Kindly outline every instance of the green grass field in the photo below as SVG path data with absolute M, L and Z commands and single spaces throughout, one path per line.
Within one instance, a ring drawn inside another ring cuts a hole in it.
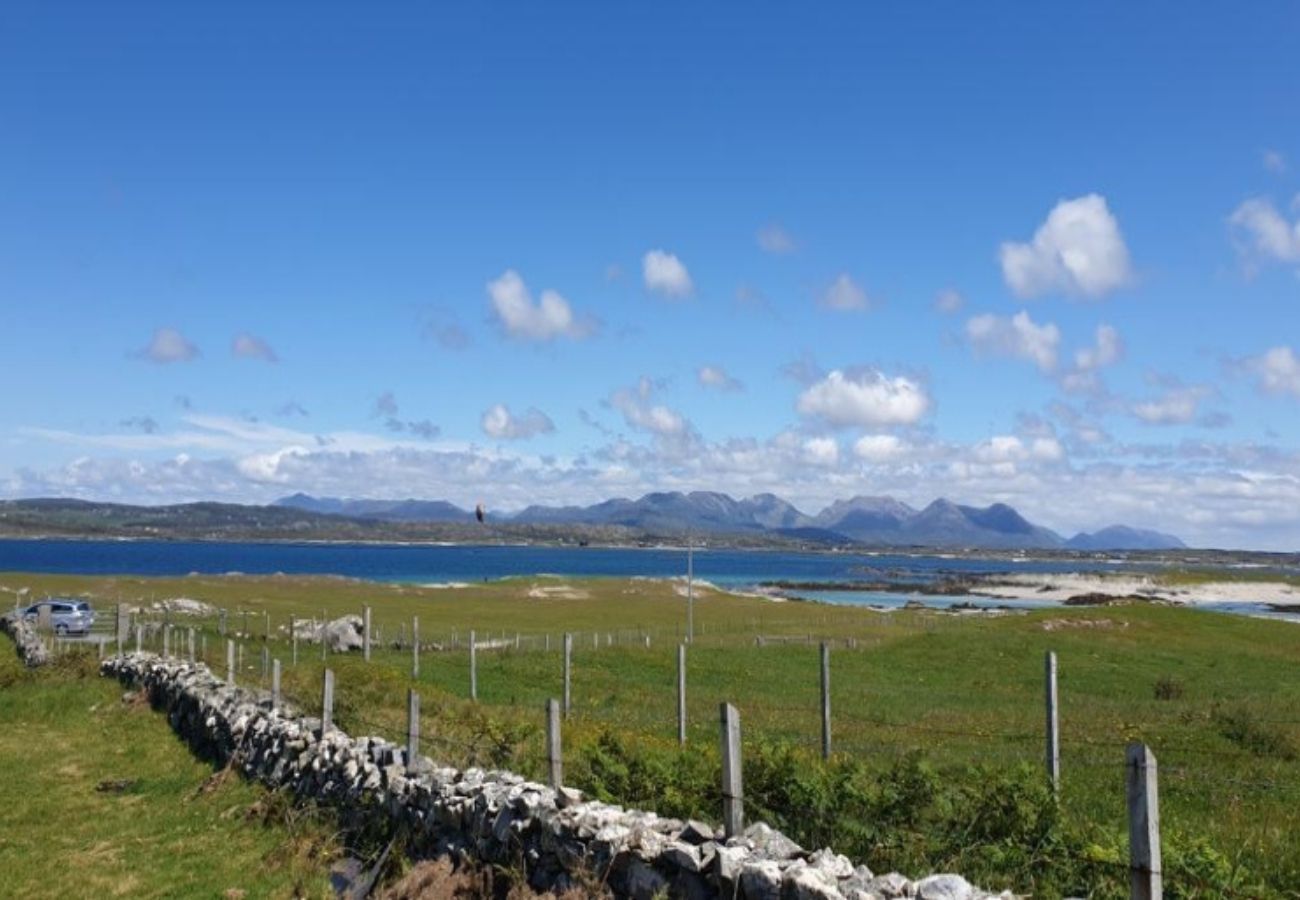
M 141 703 L 123 703 L 121 686 L 100 676 L 91 656 L 61 658 L 56 666 L 32 672 L 24 671 L 6 638 L 0 648 L 0 883 L 0 896 L 19 898 L 80 897 L 331 897 L 327 871 L 337 846 L 327 819 L 285 809 L 282 801 L 232 775 L 217 777 L 174 736 L 163 717 Z M 117 790 L 99 790 L 107 782 L 119 782 Z
M 716 819 L 717 709 L 726 700 L 742 711 L 750 806 L 810 846 L 825 841 L 878 869 L 961 871 L 978 883 L 1054 896 L 1067 892 L 1125 896 L 1124 745 L 1133 739 L 1149 743 L 1159 760 L 1167 891 L 1171 897 L 1300 896 L 1300 629 L 1291 624 L 1157 606 L 1071 608 L 992 618 L 774 602 L 701 591 L 695 606 L 696 639 L 688 654 L 689 735 L 685 752 L 676 747 L 675 649 L 685 621 L 685 601 L 671 585 L 652 581 L 518 579 L 453 590 L 293 577 L 148 579 L 59 578 L 5 574 L 0 585 L 92 595 L 101 610 L 115 601 L 184 596 L 229 608 L 232 631 L 248 623 L 241 680 L 259 684 L 264 612 L 271 616 L 270 652 L 285 664 L 285 690 L 314 712 L 323 668 L 318 648 L 303 644 L 294 667 L 283 627 L 290 616 L 335 616 L 370 605 L 387 644 L 409 633 L 411 616 L 419 615 L 422 640 L 448 648 L 423 652 L 417 687 L 423 698 L 427 753 L 448 763 L 501 763 L 541 777 L 543 703 L 562 692 L 561 633 L 574 631 L 573 716 L 565 726 L 566 781 L 610 799 Z M 366 665 L 357 654 L 329 658 L 337 680 L 337 719 L 344 728 L 401 738 L 411 652 L 384 648 Z M 1050 649 L 1059 655 L 1063 775 L 1059 810 L 1043 787 L 1043 656 Z M 821 763 L 817 642 L 832 640 L 833 761 Z M 478 652 L 478 703 L 468 702 L 468 630 L 507 646 Z M 212 620 L 201 621 L 209 662 L 224 671 L 224 651 Z

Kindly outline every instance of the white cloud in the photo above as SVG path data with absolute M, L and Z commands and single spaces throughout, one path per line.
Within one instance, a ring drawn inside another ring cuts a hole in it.
M 833 370 L 821 380 L 808 387 L 798 398 L 797 409 L 800 414 L 819 418 L 833 426 L 851 426 L 874 427 L 915 423 L 925 415 L 930 406 L 930 399 L 921 384 L 904 376 L 889 377 L 876 370 L 868 370 L 853 375 L 840 370 Z
M 1211 395 L 1210 389 L 1204 386 L 1175 384 L 1166 389 L 1160 397 L 1133 404 L 1131 412 L 1140 420 L 1150 425 L 1170 425 L 1187 424 L 1196 419 L 1202 402 Z
M 772 223 L 763 227 L 757 232 L 756 239 L 759 246 L 763 251 L 773 254 L 787 254 L 793 252 L 796 248 L 795 242 L 790 234 L 778 224 Z
M 869 309 L 871 302 L 865 290 L 846 273 L 841 273 L 823 293 L 820 299 L 821 306 L 829 309 L 843 312 L 862 311 Z
M 522 278 L 513 270 L 508 270 L 486 285 L 493 311 L 505 333 L 510 337 L 522 340 L 545 342 L 561 337 L 579 339 L 589 336 L 594 330 L 593 322 L 577 319 L 567 300 L 553 290 L 542 291 L 539 302 L 535 303 Z
M 961 293 L 951 288 L 947 288 L 938 292 L 933 303 L 935 310 L 945 314 L 953 314 L 961 310 L 966 300 Z
M 738 391 L 743 390 L 743 384 L 728 373 L 721 366 L 705 365 L 696 370 L 698 383 L 702 386 L 722 391 Z
M 1102 195 L 1090 194 L 1076 199 L 1059 201 L 1028 243 L 1004 242 L 999 251 L 1004 280 L 1017 296 L 1031 298 L 1056 291 L 1088 297 L 1104 296 L 1129 282 L 1132 276 L 1129 255 L 1117 222 Z
M 662 404 L 654 402 L 655 387 L 649 378 L 642 377 L 635 387 L 615 390 L 609 397 L 609 406 L 621 413 L 628 426 L 663 437 L 681 436 L 689 431 L 689 423 L 681 414 Z
M 484 433 L 493 438 L 501 440 L 518 440 L 527 439 L 540 434 L 553 432 L 555 427 L 551 419 L 540 410 L 530 407 L 517 417 L 503 404 L 495 404 L 483 413 L 481 427 Z
M 1114 327 L 1103 323 L 1096 328 L 1095 345 L 1077 350 L 1075 354 L 1075 368 L 1081 371 L 1091 371 L 1112 365 L 1120 360 L 1123 354 L 1123 344 L 1118 332 Z
M 855 456 L 870 463 L 877 464 L 892 462 L 901 458 L 907 453 L 908 447 L 899 437 L 891 434 L 870 434 L 860 437 L 854 444 L 853 448 Z
M 656 248 L 644 254 L 642 262 L 644 283 L 647 290 L 671 298 L 682 298 L 690 295 L 694 288 L 692 280 L 686 268 L 677 256 Z
M 1289 394 L 1300 399 L 1300 360 L 1290 346 L 1277 346 L 1266 351 L 1262 354 L 1247 360 L 1246 365 L 1257 376 L 1259 388 L 1267 394 Z
M 811 465 L 829 467 L 836 465 L 839 461 L 839 446 L 836 440 L 830 437 L 813 437 L 803 442 L 803 451 L 804 459 Z
M 239 358 L 259 360 L 273 363 L 278 361 L 277 355 L 266 341 L 248 332 L 242 332 L 233 339 L 231 351 L 233 356 Z
M 1262 154 L 1262 163 L 1265 169 L 1271 173 L 1280 175 L 1286 173 L 1288 169 L 1287 161 L 1284 155 L 1280 151 L 1273 149 L 1265 149 Z
M 1009 318 L 988 314 L 978 315 L 967 321 L 965 331 L 967 340 L 976 353 L 1019 358 L 1033 362 L 1041 371 L 1050 372 L 1055 368 L 1060 337 L 1059 327 L 1051 323 L 1041 325 L 1034 323 L 1026 311 L 1022 311 Z
M 156 330 L 147 345 L 135 354 L 138 357 L 160 364 L 191 361 L 200 355 L 199 349 L 177 330 L 169 327 L 161 327 Z
M 1300 220 L 1291 223 L 1276 208 L 1270 200 L 1263 198 L 1252 198 L 1239 205 L 1228 218 L 1228 222 L 1241 251 L 1246 260 L 1248 274 L 1260 262 L 1300 263 Z

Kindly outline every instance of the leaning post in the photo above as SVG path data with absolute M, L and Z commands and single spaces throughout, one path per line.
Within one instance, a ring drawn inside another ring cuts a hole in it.
M 740 835 L 743 830 L 743 789 L 741 747 L 741 736 L 739 714 L 734 706 L 725 702 L 720 705 L 721 729 L 723 822 L 725 834 L 728 838 Z
M 1141 743 L 1130 743 L 1126 749 L 1126 786 L 1130 842 L 1130 871 L 1131 897 L 1135 900 L 1162 900 L 1162 877 L 1158 793 L 1157 786 L 1157 762 L 1149 747 Z

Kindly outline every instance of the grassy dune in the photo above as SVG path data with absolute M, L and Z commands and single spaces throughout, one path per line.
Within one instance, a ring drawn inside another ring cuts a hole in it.
M 810 845 L 826 840 L 874 866 L 916 872 L 954 868 L 985 884 L 1058 896 L 1067 891 L 1122 897 L 1126 885 L 1123 748 L 1130 739 L 1148 742 L 1159 759 L 1169 896 L 1300 896 L 1300 628 L 1290 624 L 1155 606 L 1058 609 L 998 618 L 969 618 L 922 611 L 885 614 L 855 608 L 766 601 L 701 591 L 695 609 L 697 640 L 689 650 L 689 734 L 686 752 L 676 749 L 674 656 L 686 604 L 673 585 L 650 581 L 518 579 L 449 590 L 293 577 L 148 579 L 59 578 L 0 574 L 0 585 L 93 594 L 101 607 L 115 599 L 186 596 L 229 608 L 232 629 L 251 611 L 241 679 L 258 684 L 264 611 L 272 616 L 271 652 L 285 663 L 285 690 L 310 711 L 318 707 L 319 649 L 302 644 L 297 667 L 279 628 L 290 616 L 338 615 L 368 604 L 388 643 L 418 615 L 423 639 L 449 648 L 423 652 L 418 683 L 425 709 L 426 752 L 447 762 L 504 764 L 541 776 L 543 703 L 561 693 L 560 633 L 577 632 L 573 680 L 574 714 L 565 729 L 566 780 L 608 798 L 651 805 L 668 814 L 716 816 L 717 704 L 730 701 L 742 711 L 751 806 Z M 385 647 L 366 666 L 357 654 L 328 660 L 338 679 L 338 722 L 350 730 L 402 735 L 411 653 Z M 1059 654 L 1063 781 L 1059 811 L 1043 788 L 1043 653 Z M 831 640 L 835 758 L 827 765 L 819 760 L 818 641 Z M 479 651 L 479 703 L 469 703 L 466 634 L 471 629 L 508 647 Z M 210 621 L 202 621 L 211 663 L 223 670 L 224 651 Z

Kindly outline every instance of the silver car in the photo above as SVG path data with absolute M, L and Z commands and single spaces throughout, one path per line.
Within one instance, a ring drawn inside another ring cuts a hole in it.
M 69 598 L 49 598 L 27 608 L 23 614 L 25 619 L 39 623 L 41 607 L 49 607 L 51 628 L 60 635 L 88 633 L 92 628 L 95 618 L 93 610 L 87 602 Z

